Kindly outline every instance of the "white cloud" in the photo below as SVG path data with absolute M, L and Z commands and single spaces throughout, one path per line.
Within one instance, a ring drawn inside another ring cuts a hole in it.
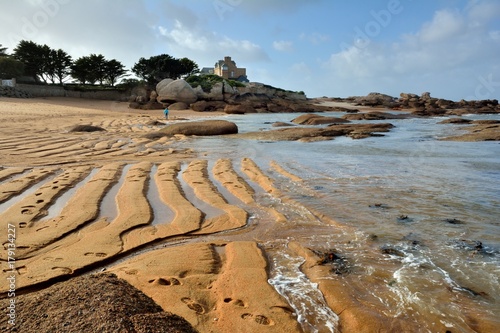
M 274 41 L 273 44 L 273 48 L 278 51 L 287 52 L 289 52 L 293 50 L 293 43 L 289 41 Z
M 448 94 L 448 98 L 454 98 L 471 91 L 472 87 L 478 76 L 492 73 L 495 77 L 500 75 L 499 71 L 486 64 L 495 63 L 500 53 L 500 32 L 488 30 L 489 21 L 494 19 L 485 8 L 482 1 L 476 5 L 472 4 L 462 12 L 454 10 L 441 10 L 436 12 L 432 20 L 424 24 L 417 33 L 402 35 L 400 40 L 391 44 L 377 43 L 373 41 L 359 45 L 353 44 L 339 52 L 333 54 L 322 64 L 328 76 L 340 80 L 342 84 L 331 84 L 345 93 L 349 88 L 350 93 L 358 92 L 377 91 L 398 95 L 402 91 L 419 93 L 423 91 L 437 91 L 443 94 Z M 482 17 L 483 21 L 477 22 L 477 17 Z M 421 91 L 411 91 L 414 89 L 424 89 Z
M 468 15 L 471 21 L 480 23 L 482 22 L 489 21 L 496 18 L 500 17 L 500 3 L 497 1 L 481 1 L 475 0 L 470 2 L 467 8 Z
M 322 43 L 327 42 L 331 39 L 328 35 L 315 32 L 313 33 L 308 33 L 310 34 L 302 33 L 299 36 L 299 39 L 307 41 L 314 45 L 317 45 Z
M 229 55 L 238 62 L 249 62 L 268 61 L 269 57 L 262 47 L 248 40 L 238 40 L 193 26 L 184 24 L 177 19 L 171 29 L 161 26 L 158 27 L 158 31 L 165 40 L 169 48 L 173 53 L 172 55 L 178 57 L 194 54 L 196 56 L 187 56 L 197 62 L 200 67 L 212 65 L 216 61 L 224 56 Z
M 210 44 L 209 38 L 205 35 L 200 35 L 191 31 L 185 27 L 183 25 L 180 21 L 176 20 L 172 29 L 168 29 L 162 26 L 159 26 L 158 29 L 161 35 L 167 38 L 167 40 L 177 47 L 193 51 L 205 51 L 209 48 Z
M 457 11 L 441 10 L 436 13 L 432 21 L 425 24 L 419 33 L 419 36 L 422 42 L 427 43 L 432 42 L 436 42 L 450 38 L 452 38 L 465 30 L 466 26 L 465 20 L 461 14 Z

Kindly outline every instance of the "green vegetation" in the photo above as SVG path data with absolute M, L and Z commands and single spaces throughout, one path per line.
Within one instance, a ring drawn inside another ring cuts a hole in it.
M 2 47 L 2 44 L 0 44 L 0 56 L 7 56 L 6 50 L 8 49 L 6 47 Z
M 53 49 L 46 45 L 41 45 L 31 41 L 21 40 L 11 55 L 7 54 L 7 49 L 0 44 L 0 75 L 4 78 L 15 78 L 29 77 L 23 81 L 31 82 L 62 85 L 70 79 L 79 84 L 69 89 L 96 89 L 96 85 L 113 87 L 121 79 L 127 76 L 128 71 L 122 63 L 115 59 L 108 60 L 102 54 L 91 54 L 74 60 L 62 49 Z M 143 81 L 139 80 L 124 82 L 127 87 L 136 86 L 142 82 L 152 87 L 165 78 L 177 79 L 181 77 L 191 75 L 199 72 L 198 65 L 193 61 L 187 58 L 176 59 L 167 54 L 163 54 L 146 59 L 141 57 L 131 70 Z
M 162 55 L 154 56 L 147 59 L 141 57 L 139 60 L 132 68 L 132 72 L 152 86 L 156 85 L 157 83 L 166 78 L 177 79 L 185 75 L 191 75 L 200 71 L 197 64 L 188 58 L 177 59 L 163 53 Z
M 118 61 L 114 59 L 107 61 L 103 55 L 99 55 L 91 54 L 90 56 L 82 57 L 76 60 L 71 66 L 71 76 L 83 84 L 89 83 L 93 84 L 98 81 L 102 86 L 104 82 L 112 87 L 116 83 L 117 79 L 126 76 L 127 69 Z
M 214 85 L 217 83 L 224 81 L 232 87 L 246 87 L 243 83 L 233 80 L 227 80 L 217 75 L 211 74 L 205 75 L 192 75 L 185 79 L 193 88 L 195 88 L 200 85 L 204 92 L 210 92 Z
M 0 78 L 8 79 L 18 77 L 24 74 L 24 68 L 25 67 L 23 63 L 17 60 L 7 56 L 0 56 Z
M 14 50 L 13 58 L 25 64 L 24 75 L 29 76 L 35 79 L 35 81 L 40 81 L 40 78 L 46 84 L 49 80 L 54 84 L 57 80 L 61 85 L 66 77 L 67 78 L 70 72 L 69 67 L 72 62 L 71 56 L 61 49 L 55 50 L 46 45 L 40 45 L 33 42 L 22 40 Z
M 277 91 L 289 93 L 297 93 L 301 95 L 305 95 L 306 94 L 302 91 L 294 91 L 286 90 L 281 88 L 277 88 L 269 85 L 264 84 L 263 86 L 266 88 L 271 89 L 273 89 Z

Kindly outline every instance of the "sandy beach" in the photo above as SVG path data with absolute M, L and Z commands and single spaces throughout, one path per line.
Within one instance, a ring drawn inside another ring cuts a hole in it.
M 159 127 L 147 124 L 165 121 L 161 111 L 129 110 L 126 103 L 57 98 L 21 100 L 2 98 L 0 102 L 0 120 L 4 125 L 0 132 L 1 164 L 0 177 L 8 180 L 0 185 L 3 202 L 20 195 L 36 184 L 43 184 L 35 193 L 27 194 L 20 201 L 1 209 L 2 234 L 7 234 L 7 224 L 16 225 L 16 285 L 20 294 L 25 289 L 35 290 L 69 276 L 82 274 L 112 261 L 124 253 L 129 253 L 157 240 L 186 236 L 194 237 L 242 227 L 246 224 L 247 214 L 243 209 L 228 204 L 209 181 L 204 160 L 195 160 L 195 151 L 177 151 L 169 147 L 173 139 L 150 142 L 142 135 Z M 236 327 L 248 327 L 249 331 L 298 332 L 299 327 L 287 303 L 267 284 L 266 261 L 256 242 L 241 242 L 213 244 L 201 241 L 146 253 L 115 266 L 110 270 L 144 292 L 164 308 L 185 318 L 201 332 L 218 331 L 231 331 Z M 151 226 L 152 212 L 145 194 L 153 164 L 159 165 L 156 180 L 162 199 L 176 214 L 170 224 Z M 220 210 L 221 214 L 210 218 L 191 204 L 179 188 L 177 177 L 180 161 L 189 162 L 188 172 L 184 172 L 185 181 L 195 186 L 196 195 Z M 130 165 L 116 198 L 118 212 L 115 219 L 99 218 L 99 205 L 113 184 L 117 184 L 126 165 Z M 251 204 L 251 194 L 232 171 L 230 164 L 221 162 L 217 176 L 229 184 L 227 189 Z M 57 216 L 47 218 L 47 208 L 64 193 L 88 177 L 87 183 L 76 190 Z M 171 112 L 169 122 L 208 115 L 186 110 Z M 107 131 L 87 133 L 68 132 L 75 125 L 90 125 L 102 127 Z M 2 259 L 6 261 L 6 253 L 2 253 Z M 211 112 L 208 116 L 222 115 Z M 7 181 L 16 175 L 15 181 Z
M 217 112 L 171 111 L 169 121 L 164 120 L 161 110 L 149 111 L 128 109 L 127 103 L 61 98 L 27 99 L 23 100 L 0 98 L 0 235 L 6 239 L 9 225 L 15 225 L 16 239 L 15 257 L 16 287 L 19 295 L 31 293 L 72 277 L 104 271 L 113 273 L 143 292 L 164 309 L 184 318 L 200 332 L 303 332 L 294 309 L 268 282 L 269 263 L 259 241 L 259 233 L 277 234 L 288 219 L 271 205 L 265 206 L 255 200 L 256 190 L 284 203 L 300 204 L 284 195 L 274 185 L 275 180 L 250 158 L 241 155 L 241 160 L 218 159 L 210 169 L 206 156 L 200 156 L 195 149 L 176 149 L 174 143 L 186 137 L 180 136 L 146 139 L 145 134 L 158 130 L 163 124 L 201 117 L 215 117 L 225 115 Z M 398 317 L 385 316 L 384 309 L 367 306 L 356 298 L 369 280 L 356 277 L 333 279 L 328 254 L 315 252 L 298 242 L 290 242 L 289 249 L 304 259 L 303 271 L 319 287 L 332 311 L 337 314 L 342 332 L 418 332 L 417 323 L 402 315 Z M 308 207 L 303 207 L 302 218 L 307 221 L 318 221 L 334 230 L 349 228 Z M 167 205 L 169 223 L 154 215 L 152 199 Z M 300 179 L 278 164 L 272 164 L 275 174 L 299 183 Z M 96 132 L 71 132 L 76 125 L 90 125 L 104 129 Z M 250 213 L 265 217 L 246 231 Z M 440 323 L 438 314 L 428 322 L 436 322 L 436 332 L 446 332 L 446 326 Z M 485 332 L 494 325 L 485 318 L 476 325 Z M 153 186 L 160 196 L 153 199 L 148 194 Z M 209 207 L 202 211 L 196 203 L 201 200 Z M 3 302 L 9 289 L 2 284 Z M 476 320 L 477 313 L 471 310 L 471 321 Z M 7 261 L 7 252 L 3 251 L 0 259 Z M 3 318 L 0 323 L 3 330 L 7 325 Z M 115 207 L 106 208 L 106 202 Z

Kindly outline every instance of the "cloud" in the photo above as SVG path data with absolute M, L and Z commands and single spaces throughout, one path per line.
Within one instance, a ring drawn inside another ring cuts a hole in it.
M 478 22 L 478 23 L 492 20 L 500 16 L 500 3 L 497 1 L 484 1 L 474 0 L 469 3 L 466 9 L 468 13 L 469 19 L 473 22 Z
M 241 40 L 233 39 L 227 36 L 218 34 L 212 31 L 199 28 L 195 26 L 187 25 L 177 20 L 171 29 L 161 26 L 158 27 L 158 31 L 173 52 L 176 57 L 184 56 L 195 53 L 197 55 L 195 61 L 202 62 L 198 65 L 202 66 L 212 64 L 218 59 L 226 55 L 230 55 L 239 61 L 250 62 L 269 61 L 269 57 L 262 47 L 248 40 Z
M 323 34 L 315 32 L 307 34 L 306 33 L 302 33 L 299 35 L 299 39 L 307 41 L 314 45 L 317 45 L 322 43 L 327 42 L 330 40 L 330 36 Z
M 465 18 L 457 11 L 443 10 L 436 12 L 432 21 L 425 24 L 421 30 L 418 35 L 422 42 L 426 43 L 431 42 L 436 42 L 451 38 L 461 33 L 466 29 L 466 25 Z
M 154 52 L 155 38 L 150 23 L 154 24 L 158 17 L 153 13 L 149 12 L 142 1 L 127 1 L 126 5 L 118 2 L 93 0 L 80 1 L 72 0 L 33 0 L 29 1 L 2 1 L 2 10 L 0 14 L 0 29 L 7 38 L 7 43 L 11 52 L 21 40 L 30 40 L 40 44 L 46 44 L 53 48 L 61 48 L 75 58 L 93 53 L 103 54 L 106 58 L 119 60 L 127 66 L 131 66 L 142 55 L 146 56 Z M 147 23 L 143 18 L 148 17 Z
M 390 44 L 371 41 L 360 44 L 353 43 L 339 52 L 331 54 L 328 60 L 323 63 L 323 68 L 327 71 L 328 75 L 344 81 L 355 82 L 354 90 L 374 91 L 391 90 L 390 93 L 397 95 L 402 91 L 410 91 L 414 89 L 434 90 L 449 94 L 448 98 L 457 98 L 460 93 L 464 94 L 471 89 L 471 82 L 475 82 L 478 76 L 492 73 L 495 69 L 486 65 L 496 63 L 500 51 L 499 34 L 498 30 L 489 30 L 489 24 L 495 17 L 488 14 L 492 7 L 482 7 L 486 4 L 482 2 L 476 5 L 472 4 L 463 11 L 445 9 L 437 11 L 431 21 L 424 23 L 416 33 L 401 35 L 397 42 Z M 452 85 L 458 87 L 455 92 L 446 87 Z M 500 77 L 497 67 L 495 74 Z M 396 88 L 402 90 L 397 93 Z M 478 16 L 483 19 L 478 21 Z
M 234 8 L 241 8 L 251 13 L 259 14 L 264 13 L 268 13 L 273 11 L 288 12 L 293 12 L 299 10 L 303 7 L 308 5 L 326 2 L 325 0 L 311 0 L 307 1 L 299 0 L 275 0 L 271 1 L 267 0 L 233 0 L 229 1 L 228 0 L 224 1 L 221 1 L 230 4 L 234 4 Z
M 289 52 L 293 50 L 293 43 L 289 41 L 274 41 L 273 44 L 273 48 L 278 51 L 287 52 Z

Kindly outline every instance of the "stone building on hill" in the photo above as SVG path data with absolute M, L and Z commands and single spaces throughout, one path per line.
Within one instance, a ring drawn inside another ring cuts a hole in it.
M 226 79 L 236 80 L 243 82 L 249 82 L 249 81 L 246 75 L 246 68 L 238 68 L 235 63 L 230 56 L 225 56 L 224 60 L 220 60 L 216 62 L 214 68 L 203 67 L 201 74 L 214 74 L 222 77 Z

